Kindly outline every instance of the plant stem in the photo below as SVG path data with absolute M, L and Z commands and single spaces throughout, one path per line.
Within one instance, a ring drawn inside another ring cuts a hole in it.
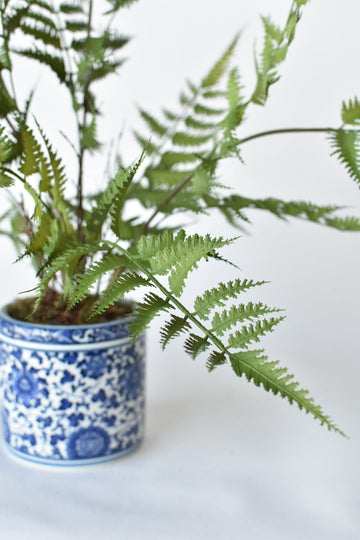
M 87 101 L 89 88 L 89 84 L 86 84 L 83 92 L 83 105 L 82 103 L 83 112 L 82 125 L 79 125 L 80 146 L 79 157 L 79 169 L 77 189 L 77 223 L 78 235 L 81 240 L 85 239 L 83 228 L 83 217 L 84 213 L 83 202 L 83 185 L 84 165 L 85 149 L 82 140 L 83 131 L 86 126 L 87 108 Z M 93 0 L 89 0 L 89 7 L 88 17 L 87 36 L 88 40 L 91 36 L 91 26 L 93 7 Z
M 282 134 L 286 134 L 293 133 L 291 134 L 300 133 L 327 133 L 340 131 L 338 129 L 330 127 L 318 128 L 304 128 L 284 128 L 262 131 L 264 132 L 259 132 L 254 134 L 238 140 L 238 144 L 240 145 L 255 139 L 268 136 Z
M 152 222 L 156 216 L 160 213 L 162 208 L 172 200 L 194 177 L 195 171 L 188 175 L 178 184 L 173 188 L 167 196 L 163 199 L 150 217 L 147 222 L 143 225 L 141 233 L 143 234 L 147 232 Z

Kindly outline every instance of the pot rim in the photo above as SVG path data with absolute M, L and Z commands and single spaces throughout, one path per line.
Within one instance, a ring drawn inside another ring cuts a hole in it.
M 118 324 L 120 322 L 123 324 L 129 323 L 131 320 L 131 315 L 122 317 L 108 321 L 96 323 L 70 324 L 54 324 L 38 323 L 23 321 L 19 319 L 15 319 L 8 314 L 7 310 L 11 304 L 11 302 L 0 308 L 0 321 L 3 320 L 14 325 L 20 325 L 27 328 L 37 328 L 51 330 L 72 330 L 76 328 L 81 329 L 88 329 L 96 327 L 100 328 Z M 135 307 L 135 301 L 127 301 L 125 302 L 119 302 Z

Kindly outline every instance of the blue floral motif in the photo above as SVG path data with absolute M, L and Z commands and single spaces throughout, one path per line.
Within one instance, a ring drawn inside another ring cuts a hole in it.
M 126 367 L 125 372 L 120 376 L 119 381 L 123 386 L 125 392 L 127 396 L 133 399 L 137 397 L 139 393 L 143 390 L 144 368 L 143 364 L 138 360 L 133 364 L 129 363 Z
M 31 371 L 28 371 L 24 368 L 21 370 L 14 369 L 10 379 L 14 380 L 13 381 L 13 387 L 15 395 L 16 401 L 22 404 L 29 408 L 32 404 L 38 405 L 40 402 L 38 396 L 40 389 L 39 381 L 34 375 Z
M 108 360 L 108 356 L 107 352 L 103 353 L 99 354 L 100 353 L 95 353 L 88 354 L 86 359 L 82 367 L 81 372 L 84 377 L 90 377 L 96 379 L 102 376 L 106 369 Z
M 70 461 L 96 462 L 110 459 L 131 451 L 138 447 L 143 437 L 144 429 L 144 338 L 140 335 L 132 345 L 126 330 L 130 320 L 75 327 L 43 327 L 11 320 L 7 315 L 3 320 L 0 312 L 0 376 L 3 380 L 2 389 L 2 409 L 4 437 L 9 447 L 24 457 L 47 463 L 66 464 Z M 52 336 L 57 347 L 52 348 Z
M 110 438 L 107 432 L 103 429 L 99 427 L 91 427 L 87 429 L 83 428 L 71 435 L 68 444 L 68 455 L 70 459 L 76 459 L 93 458 L 106 455 L 108 451 L 110 442 Z

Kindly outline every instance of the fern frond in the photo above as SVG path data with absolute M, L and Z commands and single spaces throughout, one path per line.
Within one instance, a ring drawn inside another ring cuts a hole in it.
M 356 183 L 360 184 L 360 136 L 358 132 L 354 131 L 337 130 L 329 135 L 330 143 L 333 149 L 333 153 L 345 167 L 349 175 Z
M 326 225 L 341 231 L 360 231 L 360 219 L 356 217 L 348 216 L 343 218 L 339 217 L 329 217 L 325 218 Z
M 123 298 L 131 291 L 133 291 L 139 287 L 148 286 L 148 280 L 134 271 L 128 271 L 125 273 L 121 274 L 117 280 L 109 284 L 107 288 L 102 292 L 101 296 L 93 308 L 93 314 L 96 315 L 103 313 L 108 307 L 115 304 L 119 299 Z M 128 263 L 127 265 L 128 269 L 130 266 Z
M 227 70 L 230 61 L 233 55 L 234 51 L 239 39 L 239 34 L 234 39 L 221 57 L 211 69 L 207 75 L 203 79 L 201 84 L 202 88 L 207 89 L 216 85 Z
M 17 49 L 13 51 L 20 55 L 37 61 L 49 67 L 57 76 L 61 83 L 67 83 L 67 73 L 64 61 L 62 57 L 58 55 L 48 53 L 35 48 L 32 49 Z
M 162 155 L 161 162 L 166 168 L 170 168 L 175 165 L 193 163 L 199 161 L 199 157 L 196 153 L 190 152 L 179 152 L 167 151 Z
M 85 273 L 81 274 L 77 279 L 76 284 L 75 291 L 69 303 L 69 309 L 71 309 L 85 298 L 94 284 L 104 275 L 107 273 L 123 266 L 126 260 L 123 256 L 111 253 L 105 253 L 101 260 L 97 261 L 87 268 Z
M 207 336 L 204 337 L 191 333 L 184 343 L 184 348 L 187 354 L 188 354 L 195 360 L 199 354 L 206 351 L 210 345 Z
M 229 355 L 232 367 L 237 376 L 245 375 L 246 379 L 258 386 L 262 385 L 266 391 L 271 391 L 274 395 L 279 394 L 284 398 L 288 400 L 290 404 L 297 403 L 300 409 L 304 408 L 306 412 L 311 414 L 323 424 L 326 424 L 329 430 L 333 430 L 344 435 L 328 416 L 325 415 L 320 407 L 315 405 L 314 401 L 309 395 L 308 391 L 303 389 L 298 388 L 298 383 L 294 381 L 294 376 L 288 373 L 287 369 L 279 367 L 279 363 L 269 361 L 268 357 L 263 354 L 263 350 L 256 350 L 252 351 L 245 351 Z
M 235 239 L 227 240 L 220 238 L 213 238 L 208 235 L 202 237 L 196 234 L 191 236 L 186 236 L 183 230 L 174 237 L 168 230 L 164 233 L 156 236 L 144 237 L 140 238 L 138 249 L 140 257 L 148 260 L 153 271 L 158 274 L 163 274 L 168 273 L 171 269 L 169 276 L 169 285 L 175 297 L 181 295 L 186 278 L 191 271 L 196 268 L 199 261 L 210 256 L 218 248 L 229 245 Z
M 37 40 L 41 41 L 45 45 L 51 45 L 57 49 L 61 50 L 61 42 L 57 34 L 53 32 L 52 27 L 43 26 L 41 27 L 38 25 L 33 26 L 26 23 L 21 23 L 20 27 L 23 33 L 31 36 Z
M 39 306 L 40 302 L 48 287 L 51 281 L 58 272 L 65 271 L 68 266 L 76 264 L 83 256 L 87 256 L 96 252 L 100 249 L 98 244 L 83 243 L 74 247 L 70 247 L 64 251 L 60 256 L 59 254 L 50 265 L 46 265 L 43 269 L 44 274 L 37 288 L 38 293 L 34 308 L 34 312 Z
M 180 317 L 172 314 L 170 320 L 166 322 L 160 331 L 160 342 L 163 350 L 169 342 L 169 341 L 173 339 L 182 333 L 190 329 L 190 325 L 186 318 L 187 317 Z
M 212 134 L 208 135 L 195 135 L 182 132 L 178 132 L 173 135 L 172 140 L 173 144 L 181 146 L 200 146 L 208 142 L 212 138 Z
M 143 109 L 139 109 L 139 111 L 140 115 L 145 122 L 149 128 L 151 132 L 161 137 L 165 135 L 167 131 L 167 127 L 163 125 L 153 116 L 144 110 Z
M 149 325 L 152 320 L 162 311 L 166 311 L 170 308 L 168 300 L 160 297 L 154 293 L 148 293 L 144 298 L 143 302 L 137 303 L 136 309 L 132 316 L 133 320 L 129 328 L 134 338 L 143 332 Z
M 62 2 L 59 7 L 59 11 L 64 14 L 69 15 L 75 14 L 77 15 L 83 13 L 83 9 L 80 2 Z
M 226 284 L 220 282 L 217 287 L 215 287 L 207 291 L 201 296 L 197 296 L 194 302 L 194 306 L 195 314 L 203 320 L 207 320 L 211 310 L 218 306 L 225 306 L 225 301 L 231 298 L 238 298 L 239 294 L 248 290 L 248 289 L 260 286 L 266 283 L 265 281 L 260 281 L 256 282 L 252 280 L 243 279 L 245 280 L 236 279 L 236 280 L 225 283 Z
M 249 344 L 253 342 L 259 342 L 261 337 L 267 333 L 273 331 L 274 327 L 280 323 L 285 317 L 279 317 L 277 318 L 273 318 L 261 320 L 258 320 L 255 324 L 251 324 L 247 326 L 244 326 L 239 330 L 229 336 L 228 344 L 228 348 L 247 349 Z
M 262 316 L 280 311 L 279 309 L 271 308 L 261 302 L 257 303 L 250 302 L 246 304 L 241 304 L 238 306 L 233 306 L 228 310 L 224 310 L 221 312 L 216 312 L 213 317 L 211 331 L 217 335 L 221 336 L 232 327 L 247 320 L 257 319 Z
M 194 106 L 194 110 L 198 115 L 203 116 L 218 116 L 223 115 L 226 111 L 227 110 L 223 108 L 221 109 L 210 107 L 199 103 Z
M 121 238 L 122 212 L 126 196 L 128 189 L 144 159 L 144 152 L 135 164 L 126 169 L 121 169 L 118 173 L 119 178 L 116 182 L 117 186 L 116 192 L 112 198 L 110 211 L 111 221 L 111 228 L 113 232 Z
M 42 153 L 41 147 L 30 128 L 22 124 L 20 127 L 23 143 L 23 152 L 20 166 L 19 171 L 26 177 L 30 176 L 40 171 L 40 164 L 41 162 L 40 157 Z
M 210 355 L 206 363 L 207 368 L 209 372 L 213 371 L 217 366 L 225 364 L 227 359 L 225 353 L 217 350 L 214 350 Z
M 342 106 L 341 115 L 343 123 L 349 125 L 354 125 L 356 126 L 360 124 L 360 102 L 356 96 L 353 101 L 351 98 L 347 104 L 344 100 Z

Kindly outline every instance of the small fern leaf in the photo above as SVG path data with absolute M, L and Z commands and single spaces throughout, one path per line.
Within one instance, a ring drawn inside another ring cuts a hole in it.
M 151 115 L 143 109 L 139 109 L 139 112 L 142 118 L 145 122 L 149 128 L 151 132 L 161 137 L 165 135 L 167 132 L 167 127 L 163 125 L 156 119 Z
M 206 365 L 208 369 L 209 372 L 213 371 L 217 366 L 223 365 L 226 361 L 226 356 L 224 352 L 221 352 L 217 350 L 214 350 L 210 355 L 207 361 Z
M 67 267 L 79 261 L 81 257 L 97 252 L 99 248 L 97 244 L 85 244 L 87 243 L 66 249 L 62 254 L 57 256 L 52 262 L 52 263 L 44 268 L 44 274 L 37 288 L 38 293 L 34 308 L 34 312 L 39 306 L 40 302 L 48 287 L 51 281 L 58 272 L 66 270 Z
M 348 104 L 344 101 L 342 104 L 341 116 L 344 124 L 358 126 L 360 123 L 360 103 L 357 97 L 355 97 L 354 100 L 349 100 Z
M 78 277 L 74 294 L 69 302 L 69 309 L 71 309 L 85 298 L 95 283 L 104 275 L 109 272 L 122 267 L 126 261 L 123 256 L 110 253 L 103 254 L 102 260 L 94 262 L 86 271 L 86 272 Z
M 262 385 L 266 391 L 270 391 L 275 395 L 280 394 L 280 396 L 288 400 L 290 404 L 297 403 L 300 409 L 304 409 L 308 413 L 312 414 L 322 424 L 326 424 L 329 430 L 332 430 L 344 435 L 328 416 L 325 415 L 320 407 L 315 404 L 313 399 L 309 395 L 308 391 L 298 388 L 298 383 L 294 381 L 294 376 L 288 373 L 287 369 L 279 367 L 279 362 L 272 362 L 264 355 L 262 350 L 256 350 L 252 351 L 245 351 L 229 355 L 232 367 L 236 375 L 240 377 L 244 375 L 249 382 L 253 382 L 257 386 Z
M 239 294 L 248 290 L 248 289 L 260 286 L 266 283 L 265 281 L 256 282 L 252 280 L 243 280 L 237 279 L 234 281 L 230 281 L 225 284 L 220 282 L 218 286 L 207 291 L 201 296 L 197 297 L 194 302 L 194 306 L 195 314 L 203 320 L 207 320 L 211 310 L 218 306 L 225 306 L 225 301 L 231 298 L 237 298 Z
M 359 134 L 355 131 L 338 130 L 329 136 L 330 143 L 334 150 L 333 153 L 345 167 L 349 175 L 354 181 L 360 185 L 360 141 Z
M 211 331 L 220 336 L 221 336 L 232 327 L 247 320 L 253 320 L 268 314 L 280 311 L 279 309 L 269 307 L 260 302 L 256 303 L 250 302 L 246 304 L 241 304 L 238 306 L 233 306 L 228 310 L 224 310 L 220 313 L 216 312 L 213 317 L 212 322 L 212 327 Z
M 119 301 L 120 298 L 124 298 L 126 294 L 140 287 L 147 286 L 148 282 L 144 277 L 137 273 L 128 271 L 128 272 L 121 274 L 119 278 L 114 282 L 109 284 L 109 286 L 103 291 L 99 300 L 94 304 L 93 315 L 98 315 L 104 312 L 109 307 Z
M 196 135 L 180 132 L 175 133 L 172 139 L 173 144 L 180 146 L 200 146 L 208 142 L 212 138 L 212 134 L 208 135 Z
M 230 44 L 224 53 L 221 57 L 211 69 L 207 75 L 203 79 L 201 84 L 202 88 L 207 89 L 216 85 L 220 80 L 226 71 L 228 67 L 230 61 L 233 55 L 234 51 L 239 39 L 239 35 L 238 34 Z
M 26 177 L 36 173 L 40 171 L 40 157 L 42 153 L 40 145 L 36 139 L 31 129 L 24 125 L 20 125 L 20 129 L 23 142 L 23 151 L 22 158 L 19 170 Z
M 181 164 L 185 164 L 197 162 L 199 158 L 197 154 L 190 152 L 180 152 L 166 151 L 162 156 L 161 162 L 166 168 L 170 168 L 176 165 Z
M 61 56 L 56 55 L 47 53 L 40 50 L 36 48 L 33 49 L 17 49 L 15 52 L 20 55 L 28 58 L 33 59 L 47 66 L 56 74 L 62 84 L 67 82 L 67 73 L 64 61 Z
M 167 321 L 160 331 L 160 343 L 162 346 L 163 351 L 169 342 L 169 341 L 180 335 L 182 333 L 190 329 L 190 325 L 186 318 L 177 316 L 172 314 L 169 321 Z
M 229 336 L 228 344 L 229 348 L 243 349 L 247 349 L 249 344 L 253 342 L 259 342 L 261 337 L 267 333 L 273 331 L 274 327 L 280 323 L 285 317 L 277 317 L 279 318 L 274 318 L 262 320 L 258 320 L 255 324 L 251 324 L 247 326 L 242 327 L 242 329 L 237 331 Z
M 168 311 L 171 307 L 167 299 L 160 297 L 154 293 L 148 293 L 144 298 L 143 302 L 137 303 L 136 309 L 133 315 L 133 319 L 131 324 L 129 328 L 134 337 L 134 338 L 143 332 L 149 325 L 154 318 L 162 311 Z
M 218 109 L 200 104 L 199 103 L 194 106 L 194 109 L 195 113 L 201 116 L 211 116 L 209 117 L 223 115 L 226 111 L 226 109 Z
M 206 351 L 210 344 L 206 336 L 202 337 L 195 334 L 191 333 L 189 337 L 186 340 L 184 344 L 184 348 L 187 354 L 188 354 L 195 360 L 199 354 Z

